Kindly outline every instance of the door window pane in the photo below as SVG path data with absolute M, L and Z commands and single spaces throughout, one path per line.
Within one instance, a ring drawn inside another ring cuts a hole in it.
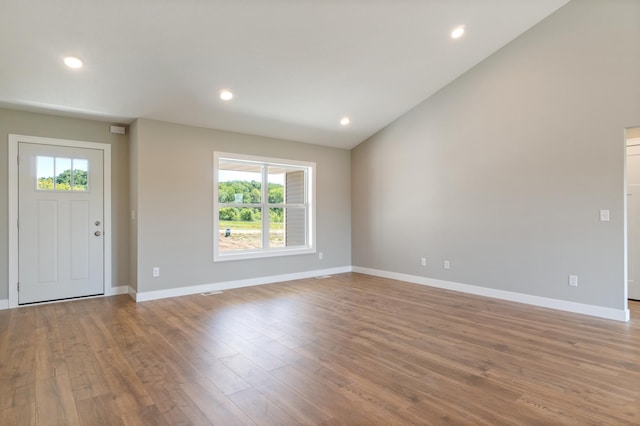
M 54 189 L 58 191 L 71 191 L 71 166 L 72 160 L 69 158 L 65 158 L 55 157 L 55 184 Z
M 88 160 L 80 159 L 73 159 L 73 191 L 87 191 L 88 187 Z
M 36 164 L 37 190 L 54 190 L 54 158 L 52 157 L 38 156 Z

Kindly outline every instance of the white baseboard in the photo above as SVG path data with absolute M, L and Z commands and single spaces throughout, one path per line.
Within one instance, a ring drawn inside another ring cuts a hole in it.
M 271 276 L 207 284 L 144 292 L 138 292 L 129 286 L 122 286 L 112 287 L 110 295 L 128 294 L 134 301 L 139 302 L 188 295 L 211 291 L 219 291 L 274 283 L 350 272 L 354 272 L 455 291 L 553 309 L 619 321 L 628 322 L 630 318 L 630 312 L 627 308 L 621 310 L 519 293 L 465 284 L 374 269 L 352 266 L 343 267 Z M 0 299 L 0 310 L 9 309 L 9 299 Z
M 117 295 L 128 294 L 129 292 L 129 286 L 119 286 L 115 287 L 112 287 L 110 293 L 107 295 Z
M 131 298 L 135 301 L 136 301 L 137 297 L 137 291 L 131 287 L 128 287 L 128 293 Z
M 630 321 L 630 313 L 628 309 L 621 310 L 543 297 L 483 287 L 405 274 L 352 266 L 353 272 L 414 283 L 449 290 L 521 303 L 591 316 L 626 322 Z
M 237 288 L 269 284 L 274 283 L 315 277 L 319 276 L 337 274 L 351 272 L 352 268 L 348 266 L 343 267 L 303 272 L 239 280 L 174 288 L 170 289 L 142 292 L 136 292 L 132 289 L 128 292 L 136 302 L 140 302 L 166 298 L 195 294 L 205 292 L 227 290 Z

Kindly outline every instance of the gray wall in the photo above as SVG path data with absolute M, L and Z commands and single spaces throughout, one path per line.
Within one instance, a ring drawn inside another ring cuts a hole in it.
M 132 200 L 132 205 L 137 205 L 137 231 L 133 239 L 137 241 L 137 290 L 142 292 L 338 267 L 351 266 L 351 232 L 350 151 L 155 121 L 140 118 L 132 127 L 132 159 L 137 156 L 137 162 L 132 165 L 132 183 L 137 179 L 132 194 L 137 194 L 137 200 Z M 213 262 L 213 152 L 220 151 L 305 161 L 317 162 L 317 250 L 324 252 L 324 261 L 313 254 L 251 260 Z M 152 269 L 156 266 L 160 267 L 160 277 L 152 278 Z
M 635 0 L 573 1 L 352 151 L 352 251 L 353 265 L 619 309 L 626 307 L 624 297 L 624 128 L 640 124 L 640 2 Z M 599 209 L 611 209 L 611 222 L 599 222 Z M 567 286 L 568 274 L 579 275 L 579 287 Z M 451 270 L 445 271 L 442 267 L 443 259 L 451 260 Z M 428 259 L 426 268 L 419 265 L 423 255 Z
M 0 300 L 8 298 L 8 193 L 8 134 L 13 134 L 77 140 L 110 144 L 112 148 L 112 224 L 113 228 L 112 241 L 112 286 L 129 285 L 129 226 L 127 213 L 129 200 L 129 157 L 128 136 L 110 135 L 108 123 L 96 121 L 70 118 L 4 109 L 0 109 L 0 260 Z

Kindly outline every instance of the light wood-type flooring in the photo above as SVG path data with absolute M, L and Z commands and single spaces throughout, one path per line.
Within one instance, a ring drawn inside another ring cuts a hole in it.
M 195 295 L 135 304 L 128 296 L 89 299 L 0 311 L 0 425 L 256 425 L 435 425 L 439 424 L 536 425 L 621 425 L 640 424 L 640 303 L 631 303 L 632 322 L 623 323 L 456 293 L 353 273 L 228 291 L 214 295 Z

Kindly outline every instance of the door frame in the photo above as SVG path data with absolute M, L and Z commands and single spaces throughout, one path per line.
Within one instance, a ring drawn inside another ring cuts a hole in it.
M 8 277 L 9 297 L 8 302 L 9 308 L 15 308 L 19 306 L 18 291 L 19 266 L 18 249 L 18 220 L 19 216 L 18 205 L 19 190 L 18 185 L 18 148 L 20 142 L 67 147 L 103 150 L 104 189 L 103 193 L 104 201 L 104 215 L 103 219 L 104 227 L 104 270 L 103 274 L 104 296 L 112 295 L 112 272 L 111 268 L 112 258 L 111 250 L 112 244 L 111 231 L 111 144 L 31 136 L 12 134 L 8 134 L 8 239 L 9 243 L 8 252 Z
M 628 223 L 629 219 L 628 214 L 628 186 L 629 188 L 628 177 L 629 173 L 628 168 L 628 147 L 640 144 L 640 138 L 628 138 L 629 130 L 636 127 L 630 127 L 625 129 L 624 150 L 624 205 L 623 209 L 624 211 L 624 252 L 624 298 L 626 311 L 629 312 L 629 278 L 628 274 L 629 262 L 629 232 Z

